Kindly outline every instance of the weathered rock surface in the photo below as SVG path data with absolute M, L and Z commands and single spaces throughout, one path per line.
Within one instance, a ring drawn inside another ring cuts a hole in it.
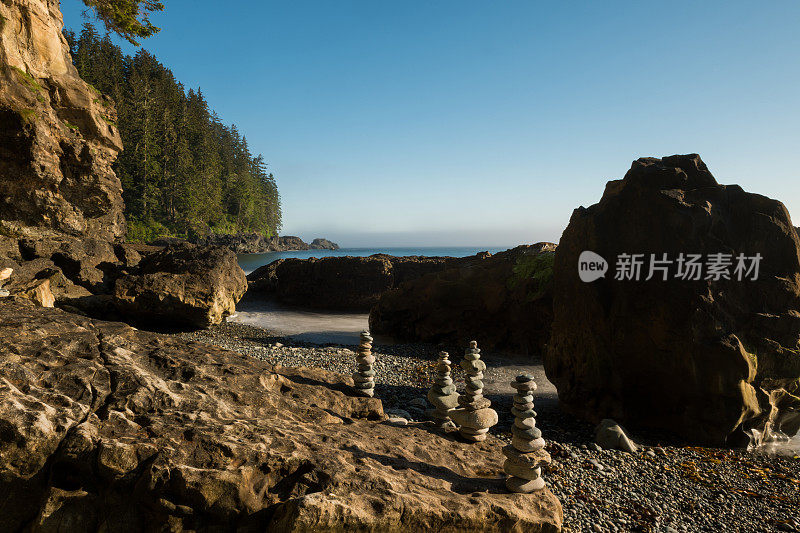
M 85 531 L 230 531 L 559 531 L 563 514 L 559 503 L 547 489 L 532 495 L 508 494 L 503 487 L 501 445 L 494 437 L 469 447 L 417 427 L 395 427 L 378 422 L 384 418 L 380 400 L 347 396 L 350 380 L 320 370 L 273 368 L 264 362 L 206 345 L 135 330 L 123 324 L 103 322 L 23 303 L 0 303 L 0 337 L 3 341 L 0 368 L 0 530 Z
M 781 430 L 794 435 L 800 418 L 784 415 L 800 407 L 800 241 L 785 207 L 778 201 L 743 191 L 739 186 L 720 186 L 697 155 L 637 159 L 624 179 L 609 182 L 599 204 L 575 210 L 554 257 L 554 328 L 545 364 L 548 378 L 556 385 L 562 407 L 593 422 L 610 417 L 629 426 L 666 429 L 697 443 L 740 445 L 746 443 L 749 429 Z M 703 263 L 711 253 L 726 253 L 745 256 L 763 255 L 757 280 L 718 279 L 676 280 L 676 264 L 671 265 L 667 282 L 659 271 L 651 281 L 644 281 L 651 253 L 662 259 L 664 252 L 674 261 L 682 253 L 703 254 Z M 611 263 L 606 277 L 587 284 L 578 278 L 578 256 L 584 251 L 595 251 Z M 617 257 L 621 254 L 646 254 L 641 281 L 614 279 Z
M 398 339 L 438 343 L 443 342 L 462 345 L 474 338 L 483 346 L 493 349 L 506 349 L 527 353 L 541 353 L 549 338 L 552 319 L 552 262 L 555 245 L 548 243 L 519 247 L 474 261 L 457 265 L 437 273 L 429 274 L 403 284 L 391 291 L 384 293 L 371 311 L 369 320 L 371 331 Z
M 398 257 L 381 254 L 377 254 L 367 257 L 354 257 L 350 256 L 302 259 L 281 259 L 257 269 L 248 275 L 250 290 L 271 293 L 284 303 L 315 308 L 367 311 L 377 302 L 381 294 L 406 282 L 432 272 L 441 271 L 449 265 L 473 261 L 482 255 L 471 258 L 431 257 L 414 256 Z
M 247 280 L 237 262 L 236 255 L 226 247 L 184 245 L 165 248 L 160 252 L 149 255 L 140 261 L 135 272 L 117 279 L 114 290 L 114 303 L 121 313 L 142 322 L 153 322 L 202 327 L 220 323 L 225 317 L 235 313 L 235 306 L 247 290 Z
M 116 112 L 112 103 L 80 79 L 69 57 L 67 44 L 61 33 L 63 23 L 58 0 L 1 0 L 0 5 L 0 177 L 0 226 L 6 233 L 35 237 L 64 234 L 114 241 L 125 233 L 121 184 L 110 167 L 123 147 L 116 126 Z

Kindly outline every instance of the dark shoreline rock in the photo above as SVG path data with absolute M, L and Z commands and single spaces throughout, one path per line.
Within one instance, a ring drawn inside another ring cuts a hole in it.
M 383 293 L 403 283 L 457 264 L 465 264 L 479 260 L 489 254 L 484 253 L 465 258 L 412 256 L 399 257 L 382 254 L 376 254 L 366 257 L 347 256 L 301 259 L 291 258 L 278 260 L 257 269 L 247 276 L 251 291 L 270 294 L 285 304 L 321 309 L 346 310 L 367 312 L 375 304 Z
M 477 340 L 480 346 L 493 349 L 511 350 L 529 355 L 542 353 L 549 339 L 552 320 L 552 257 L 556 246 L 551 243 L 540 243 L 535 245 L 525 245 L 489 256 L 484 256 L 482 260 L 450 265 L 446 269 L 410 280 L 383 294 L 370 313 L 370 331 L 400 340 L 465 345 L 471 340 Z
M 575 210 L 555 252 L 554 317 L 552 338 L 544 361 L 548 377 L 557 387 L 561 404 L 568 411 L 595 423 L 604 418 L 612 418 L 632 427 L 665 429 L 698 444 L 746 446 L 751 430 L 795 433 L 800 423 L 800 320 L 800 241 L 785 207 L 778 201 L 743 191 L 740 187 L 719 185 L 698 155 L 637 159 L 623 179 L 609 182 L 600 203 Z M 615 279 L 615 264 L 620 254 L 668 255 L 674 261 L 680 253 L 719 254 L 763 255 L 758 280 L 707 279 L 675 280 L 676 266 L 672 265 L 670 279 L 645 281 L 646 264 L 640 281 Z M 610 261 L 606 277 L 586 284 L 578 278 L 578 257 L 587 249 Z

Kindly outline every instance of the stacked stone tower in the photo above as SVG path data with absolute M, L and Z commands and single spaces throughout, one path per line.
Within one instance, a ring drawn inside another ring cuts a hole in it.
M 490 408 L 492 402 L 483 396 L 483 372 L 486 368 L 485 363 L 480 360 L 480 349 L 478 349 L 476 341 L 471 341 L 470 346 L 466 351 L 461 365 L 466 374 L 465 382 L 466 384 L 465 395 L 458 397 L 458 403 L 461 407 L 450 412 L 450 417 L 459 428 L 459 433 L 469 441 L 476 442 L 485 440 L 488 429 L 498 423 L 498 416 L 496 411 Z
M 517 394 L 513 397 L 514 404 L 511 410 L 515 418 L 514 424 L 512 428 L 512 444 L 504 447 L 503 452 L 507 459 L 504 464 L 504 472 L 510 476 L 506 481 L 506 486 L 510 491 L 520 493 L 528 493 L 543 489 L 545 485 L 544 481 L 541 477 L 541 464 L 549 462 L 550 458 L 548 453 L 544 449 L 545 442 L 541 436 L 541 432 L 536 426 L 534 406 L 532 393 L 536 390 L 537 386 L 531 375 L 520 375 L 510 384 L 517 390 Z
M 438 426 L 443 427 L 447 425 L 450 421 L 449 413 L 458 405 L 459 394 L 456 392 L 456 388 L 450 375 L 451 367 L 451 363 L 448 352 L 442 351 L 439 354 L 439 360 L 436 369 L 437 376 L 434 381 L 434 384 L 429 391 L 427 397 L 434 409 L 429 411 L 429 415 Z
M 367 331 L 360 333 L 360 343 L 357 349 L 356 361 L 358 365 L 357 370 L 353 375 L 354 387 L 360 393 L 369 397 L 374 397 L 374 383 L 375 372 L 372 366 L 375 361 L 375 357 L 371 352 L 372 343 L 373 339 Z

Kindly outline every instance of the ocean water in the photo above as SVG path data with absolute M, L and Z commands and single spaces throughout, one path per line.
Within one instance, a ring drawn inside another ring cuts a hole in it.
M 336 256 L 359 256 L 363 257 L 378 254 L 384 254 L 396 256 L 436 256 L 467 257 L 486 250 L 492 253 L 506 250 L 506 248 L 464 247 L 378 247 L 374 248 L 342 248 L 338 250 L 309 250 L 278 252 L 271 252 L 256 254 L 238 254 L 238 261 L 243 270 L 248 274 L 257 268 L 283 258 L 297 258 L 304 259 L 313 257 L 318 258 Z

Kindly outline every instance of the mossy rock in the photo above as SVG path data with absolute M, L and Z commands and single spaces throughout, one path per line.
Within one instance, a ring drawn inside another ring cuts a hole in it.
M 513 273 L 508 282 L 508 289 L 516 289 L 524 284 L 528 284 L 528 293 L 526 296 L 526 301 L 532 301 L 542 297 L 545 293 L 553 278 L 553 268 L 555 252 L 543 252 L 533 255 L 524 255 L 518 258 L 513 268 Z

